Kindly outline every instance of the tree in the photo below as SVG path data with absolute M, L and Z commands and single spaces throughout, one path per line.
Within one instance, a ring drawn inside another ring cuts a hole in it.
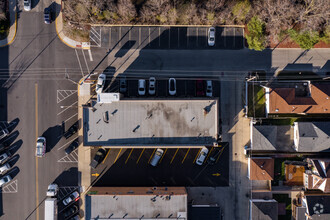
M 248 31 L 249 32 L 246 36 L 247 42 L 250 49 L 253 49 L 259 51 L 265 49 L 266 38 L 265 35 L 265 23 L 261 21 L 258 17 L 255 16 L 251 18 L 251 19 L 247 25 Z
M 293 29 L 289 29 L 291 30 L 288 30 L 289 36 L 303 49 L 308 50 L 312 48 L 313 48 L 314 45 L 319 42 L 320 39 L 319 36 L 318 32 L 314 31 L 308 31 L 298 32 Z

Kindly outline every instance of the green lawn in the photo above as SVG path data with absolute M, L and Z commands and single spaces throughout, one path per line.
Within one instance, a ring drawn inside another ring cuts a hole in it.
M 265 117 L 265 93 L 264 88 L 258 85 L 254 85 L 248 84 L 248 116 L 251 117 Z

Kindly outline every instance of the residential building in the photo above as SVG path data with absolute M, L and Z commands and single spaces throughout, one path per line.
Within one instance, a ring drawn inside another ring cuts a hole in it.
M 267 200 L 263 199 L 251 199 L 250 202 L 250 212 L 249 220 L 277 220 L 278 218 L 278 203 L 276 200 L 272 199 Z
M 319 190 L 325 193 L 330 193 L 330 159 L 311 159 L 309 160 L 310 164 L 310 169 L 305 171 L 304 180 L 304 184 L 306 189 L 311 190 Z

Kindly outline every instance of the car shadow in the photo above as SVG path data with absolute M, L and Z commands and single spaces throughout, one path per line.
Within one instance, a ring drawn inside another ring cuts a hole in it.
M 8 160 L 8 164 L 12 167 L 16 164 L 20 157 L 20 156 L 21 155 L 17 154 L 15 155 Z
M 23 142 L 22 140 L 19 140 L 17 141 L 9 147 L 8 151 L 12 154 L 10 155 L 13 155 L 18 151 L 21 146 L 22 146 Z
M 20 169 L 16 166 L 13 168 L 8 172 L 7 171 L 8 176 L 9 174 L 11 178 L 14 179 L 20 171 Z
M 0 142 L 3 144 L 9 146 L 12 144 L 19 135 L 19 131 L 16 131 L 12 133 L 8 136 L 2 141 Z
M 8 123 L 5 123 L 5 125 L 9 132 L 10 133 L 15 129 L 18 124 L 20 120 L 17 118 L 12 121 Z
M 67 170 L 64 170 L 53 182 L 57 184 L 61 187 L 62 186 L 78 186 L 78 168 L 76 167 L 72 167 Z
M 51 127 L 46 130 L 42 135 L 42 136 L 46 138 L 46 152 L 49 152 L 54 148 L 61 138 L 63 134 L 63 131 L 62 126 L 57 125 L 52 127 Z

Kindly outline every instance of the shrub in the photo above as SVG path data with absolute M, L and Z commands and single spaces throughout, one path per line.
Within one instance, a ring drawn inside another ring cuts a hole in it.
M 265 33 L 265 23 L 261 21 L 258 17 L 254 16 L 249 22 L 247 25 L 248 31 L 249 32 L 246 36 L 247 42 L 250 49 L 253 49 L 257 51 L 261 51 L 261 50 L 265 49 L 266 38 Z
M 80 21 L 81 20 L 85 20 L 89 18 L 89 13 L 87 9 L 82 3 L 78 3 L 75 7 L 75 10 L 77 15 Z
M 296 30 L 291 29 L 287 31 L 291 39 L 295 41 L 301 48 L 307 50 L 313 48 L 314 45 L 319 42 L 320 38 L 318 32 L 314 31 L 305 31 L 301 33 L 296 31 Z
M 163 15 L 157 15 L 156 18 L 157 21 L 158 19 L 158 22 L 162 24 L 167 22 L 167 18 Z
M 211 12 L 212 13 L 207 13 L 207 17 L 208 23 L 212 24 L 213 23 L 215 18 L 215 14 Z
M 330 26 L 327 26 L 325 30 L 320 33 L 320 41 L 323 41 L 325 43 L 330 44 Z
M 109 10 L 104 10 L 103 13 L 103 15 L 106 20 L 110 20 L 112 18 L 111 13 Z
M 251 8 L 251 5 L 249 0 L 241 0 L 234 5 L 232 9 L 232 13 L 238 21 L 244 21 Z

